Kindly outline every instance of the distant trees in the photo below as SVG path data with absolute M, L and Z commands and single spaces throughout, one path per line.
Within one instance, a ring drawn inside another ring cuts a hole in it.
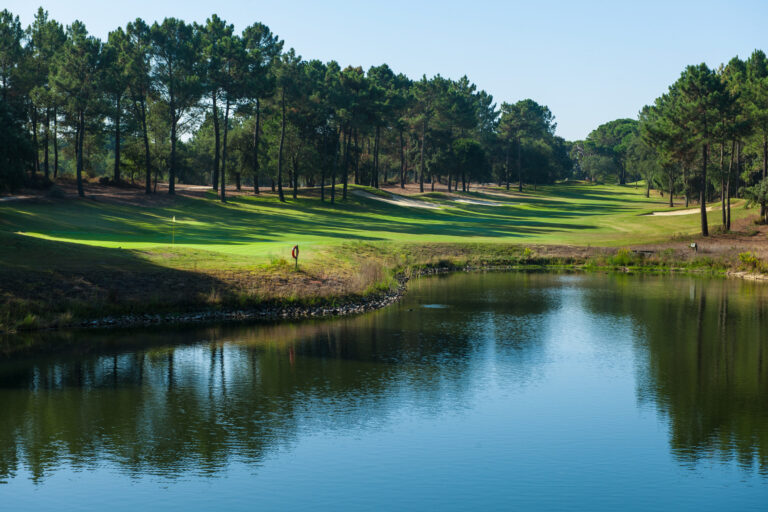
M 26 117 L 23 112 L 23 88 L 20 83 L 20 66 L 22 62 L 23 49 L 22 44 L 23 32 L 18 16 L 14 16 L 6 9 L 0 12 L 0 191 L 12 191 L 22 185 L 25 171 L 33 159 L 33 150 L 29 136 L 23 125 Z
M 202 26 L 171 17 L 148 26 L 141 18 L 111 32 L 105 43 L 89 35 L 81 22 L 74 22 L 65 29 L 40 8 L 32 25 L 26 31 L 9 11 L 0 12 L 0 95 L 3 115 L 22 142 L 2 146 L 7 164 L 0 178 L 0 188 L 18 187 L 25 181 L 57 179 L 60 171 L 75 175 L 82 194 L 84 179 L 108 175 L 114 183 L 142 181 L 147 195 L 157 189 L 158 181 L 167 181 L 170 195 L 179 181 L 209 185 L 226 201 L 226 182 L 251 183 L 255 194 L 266 183 L 286 202 L 285 185 L 296 199 L 300 185 L 320 188 L 321 200 L 346 199 L 349 181 L 374 187 L 384 184 L 417 182 L 421 190 L 442 183 L 451 190 L 466 190 L 472 181 L 508 182 L 513 174 L 521 190 L 524 182 L 542 183 L 569 176 L 572 168 L 568 144 L 554 135 L 554 117 L 547 107 L 528 100 L 497 108 L 492 97 L 465 77 L 454 80 L 438 75 L 413 81 L 384 64 L 368 68 L 302 60 L 263 24 L 255 22 L 238 35 L 232 25 L 213 14 Z
M 75 133 L 76 175 L 78 195 L 84 196 L 82 177 L 84 161 L 83 148 L 87 130 L 93 123 L 100 110 L 99 97 L 102 66 L 102 46 L 99 40 L 89 35 L 83 23 L 76 21 L 68 28 L 67 41 L 59 54 L 52 73 L 52 80 L 55 92 L 63 98 L 64 115 L 70 127 L 74 128 Z M 37 148 L 35 143 L 35 153 L 37 153 Z
M 50 75 L 54 65 L 56 56 L 66 41 L 66 37 L 63 27 L 56 22 L 48 18 L 48 13 L 42 9 L 38 9 L 33 23 L 26 31 L 28 43 L 26 48 L 27 60 L 27 85 L 30 89 L 30 106 L 33 110 L 32 116 L 33 124 L 33 139 L 36 150 L 40 146 L 38 138 L 42 138 L 43 164 L 43 170 L 46 180 L 50 175 L 50 139 L 54 140 L 53 173 L 55 177 L 58 173 L 58 146 L 55 137 L 51 137 L 51 121 L 56 132 L 57 110 L 60 99 L 51 85 Z M 36 172 L 40 170 L 39 152 L 35 153 L 35 166 Z M 42 137 L 38 137 L 38 124 L 41 124 Z
M 760 192 L 768 187 L 768 183 L 764 183 L 768 174 L 768 92 L 768 66 L 763 51 L 755 51 L 746 62 L 736 58 L 714 70 L 703 64 L 687 67 L 668 92 L 640 112 L 640 132 L 642 138 L 655 152 L 663 188 L 670 194 L 670 206 L 675 190 L 681 188 L 687 206 L 691 193 L 698 192 L 701 215 L 701 232 L 705 237 L 709 232 L 706 203 L 719 194 L 722 207 L 722 223 L 725 230 L 731 227 L 730 204 L 732 195 L 738 191 L 741 183 L 740 193 L 761 205 L 761 219 L 766 220 L 766 196 Z
M 22 186 L 26 167 L 33 158 L 33 149 L 30 139 L 25 136 L 24 128 L 18 118 L 11 109 L 7 101 L 3 100 L 0 103 L 0 191 L 7 191 L 12 192 Z
M 2 87 L 2 99 L 6 102 L 10 100 L 13 92 L 21 92 L 16 86 L 15 82 L 19 77 L 19 67 L 22 61 L 23 52 L 22 39 L 24 34 L 18 17 L 4 9 L 0 14 L 0 87 Z
M 121 124 L 124 108 L 123 103 L 128 93 L 128 87 L 129 77 L 127 64 L 131 54 L 127 51 L 128 40 L 125 32 L 120 28 L 110 33 L 107 44 L 103 46 L 102 69 L 102 87 L 107 103 L 107 114 L 112 119 L 114 130 L 114 161 L 113 180 L 116 184 L 121 181 L 120 167 L 121 163 Z
M 204 77 L 203 81 L 204 93 L 209 94 L 211 101 L 211 118 L 213 123 L 214 139 L 215 143 L 212 176 L 211 180 L 213 189 L 218 191 L 219 185 L 219 173 L 221 166 L 221 138 L 219 104 L 225 79 L 224 63 L 225 41 L 233 36 L 234 26 L 225 24 L 215 13 L 206 23 L 205 27 L 200 28 L 202 40 L 202 53 Z M 225 201 L 225 192 L 222 192 L 221 198 Z
M 131 105 L 129 110 L 135 126 L 134 132 L 141 141 L 140 145 L 143 150 L 143 160 L 137 167 L 143 165 L 145 176 L 145 194 L 152 193 L 151 180 L 152 168 L 149 138 L 148 114 L 153 88 L 151 53 L 151 34 L 149 26 L 140 18 L 133 22 L 128 24 L 126 30 L 126 37 L 122 42 L 120 52 L 125 64 L 125 70 L 128 94 Z
M 617 175 L 618 183 L 623 186 L 627 181 L 627 171 L 630 147 L 638 134 L 638 121 L 631 119 L 618 119 L 599 126 L 589 134 L 583 145 L 584 157 L 581 167 L 593 177 L 600 176 L 605 170 L 609 169 Z
M 203 90 L 201 78 L 203 74 L 200 56 L 201 34 L 195 27 L 175 18 L 166 18 L 161 24 L 155 23 L 151 28 L 151 50 L 154 61 L 154 77 L 159 97 L 167 109 L 170 129 L 170 159 L 168 171 L 168 194 L 174 194 L 177 169 L 177 144 L 179 124 L 187 112 L 197 105 Z
M 556 121 L 549 108 L 530 99 L 496 105 L 493 97 L 466 78 L 452 79 L 439 75 L 412 80 L 384 64 L 368 68 L 302 60 L 263 24 L 255 22 L 238 35 L 230 24 L 213 14 L 203 26 L 169 18 L 149 26 L 141 18 L 111 32 L 105 44 L 90 35 L 79 20 L 65 28 L 40 8 L 27 30 L 9 10 L 0 13 L 0 188 L 5 191 L 58 178 L 63 173 L 75 176 L 81 196 L 84 179 L 110 175 L 113 182 L 141 180 L 148 195 L 164 180 L 173 195 L 177 181 L 211 185 L 225 202 L 227 181 L 251 186 L 256 194 L 267 184 L 284 202 L 298 197 L 299 186 L 318 187 L 322 201 L 347 197 L 348 183 L 370 185 L 418 183 L 420 191 L 442 184 L 450 190 L 468 190 L 470 182 L 495 182 L 508 190 L 513 182 L 518 190 L 572 176 L 624 184 L 643 179 L 647 195 L 656 188 L 674 205 L 675 197 L 698 198 L 704 235 L 709 232 L 706 203 L 720 199 L 724 229 L 730 229 L 730 199 L 737 194 L 759 204 L 763 221 L 768 221 L 768 60 L 758 49 L 745 60 L 735 58 L 714 70 L 703 64 L 687 67 L 668 91 L 640 111 L 637 119 L 616 119 L 594 129 L 584 141 L 568 142 L 555 135 Z
M 746 110 L 748 122 L 754 137 L 753 142 L 756 146 L 758 158 L 761 163 L 761 182 L 768 180 L 768 59 L 763 51 L 756 50 L 745 63 L 743 75 L 739 73 L 735 78 L 743 77 L 743 84 L 741 88 L 744 100 L 741 106 Z M 768 213 L 765 198 L 759 199 L 760 207 L 760 214 L 764 221 L 768 221 Z M 740 89 L 732 82 L 730 90 L 731 94 Z M 761 188 L 765 188 L 768 184 L 763 185 L 757 184 L 752 192 L 756 192 Z M 739 65 L 735 62 L 731 61 L 735 68 Z
M 514 163 L 517 179 L 518 192 L 523 192 L 524 176 L 523 155 L 525 151 L 524 146 L 528 143 L 532 153 L 528 156 L 533 157 L 536 150 L 532 147 L 533 143 L 540 141 L 552 147 L 556 125 L 554 117 L 548 107 L 541 105 L 530 99 L 526 99 L 513 104 L 503 103 L 501 107 L 501 116 L 499 126 L 499 132 L 504 148 L 504 179 L 507 191 L 509 190 L 510 180 L 510 158 L 513 151 L 515 156 Z M 535 180 L 535 174 L 531 173 L 532 181 Z

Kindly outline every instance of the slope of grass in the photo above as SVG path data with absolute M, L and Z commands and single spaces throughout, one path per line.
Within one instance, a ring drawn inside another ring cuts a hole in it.
M 347 201 L 331 205 L 313 197 L 280 203 L 275 197 L 234 197 L 226 204 L 203 198 L 178 197 L 161 205 L 135 206 L 85 200 L 59 200 L 47 202 L 0 203 L 0 233 L 7 236 L 12 233 L 48 240 L 141 251 L 144 257 L 161 259 L 180 250 L 189 257 L 174 262 L 185 267 L 196 259 L 198 266 L 220 266 L 222 253 L 232 265 L 246 257 L 250 262 L 267 261 L 271 255 L 284 255 L 294 243 L 308 249 L 315 245 L 332 246 L 351 240 L 378 242 L 487 242 L 595 245 L 614 246 L 663 240 L 673 234 L 695 233 L 699 225 L 698 216 L 650 217 L 642 214 L 666 208 L 662 198 L 644 198 L 641 189 L 613 186 L 561 185 L 539 188 L 536 193 L 504 195 L 500 193 L 468 193 L 467 197 L 497 202 L 503 206 L 492 206 L 458 203 L 438 195 L 428 200 L 444 207 L 440 209 L 410 208 L 351 195 Z M 0 259 L 7 263 L 16 259 L 14 252 L 0 247 Z M 734 211 L 737 217 L 746 213 L 738 206 Z M 203 257 L 197 251 L 217 253 Z M 172 236 L 176 244 L 171 248 Z
M 393 271 L 426 265 L 503 264 L 532 261 L 524 247 L 535 246 L 544 261 L 568 263 L 572 253 L 581 264 L 592 256 L 583 250 L 542 251 L 541 245 L 619 246 L 668 240 L 670 236 L 695 234 L 699 228 L 699 215 L 647 216 L 650 211 L 669 209 L 660 197 L 646 199 L 641 188 L 574 184 L 544 187 L 521 194 L 492 189 L 462 195 L 485 204 L 458 203 L 455 196 L 437 193 L 411 199 L 441 206 L 437 209 L 408 207 L 350 194 L 349 200 L 332 205 L 312 195 L 281 203 L 272 195 L 232 197 L 225 205 L 211 197 L 161 196 L 126 203 L 95 198 L 0 202 L 0 330 L 38 323 L 35 318 L 45 318 L 44 325 L 66 324 L 68 319 L 127 312 L 166 311 L 205 307 L 248 307 L 267 301 L 311 301 L 363 295 L 393 286 Z M 294 271 L 289 249 L 296 243 L 301 247 L 300 271 Z M 737 203 L 732 213 L 735 219 L 751 214 Z M 711 225 L 718 224 L 719 212 L 711 212 Z

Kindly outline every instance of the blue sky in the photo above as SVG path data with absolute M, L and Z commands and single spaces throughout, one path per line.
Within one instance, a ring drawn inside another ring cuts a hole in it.
M 103 38 L 112 29 L 140 16 L 149 22 L 171 16 L 202 23 L 213 11 L 240 29 L 257 20 L 266 24 L 303 57 L 367 67 L 384 63 L 414 78 L 438 73 L 455 79 L 465 74 L 499 102 L 531 98 L 550 107 L 558 123 L 557 133 L 569 140 L 584 138 L 596 125 L 620 117 L 635 117 L 640 108 L 665 91 L 687 64 L 705 62 L 714 67 L 736 55 L 746 57 L 756 48 L 768 49 L 765 24 L 768 19 L 768 1 L 587 1 L 415 1 L 390 0 L 385 2 L 326 0 L 247 1 L 243 0 L 191 1 L 140 0 L 121 2 L 102 0 L 52 0 L 41 4 L 57 20 L 67 25 L 77 18 L 85 22 L 90 32 Z M 31 21 L 38 4 L 31 0 L 5 0 L 2 6 L 19 15 L 24 25 Z

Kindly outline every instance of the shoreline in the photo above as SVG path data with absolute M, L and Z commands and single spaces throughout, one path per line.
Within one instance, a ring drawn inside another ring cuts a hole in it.
M 243 308 L 211 308 L 185 312 L 171 312 L 163 314 L 138 313 L 134 314 L 114 315 L 84 319 L 67 324 L 18 330 L 4 333 L 11 336 L 23 333 L 92 329 L 103 329 L 200 324 L 221 322 L 234 323 L 253 321 L 290 321 L 310 319 L 331 319 L 373 312 L 399 302 L 407 292 L 408 285 L 411 279 L 461 272 L 535 272 L 554 273 L 559 272 L 640 274 L 653 275 L 693 275 L 758 281 L 768 281 L 768 274 L 757 273 L 739 270 L 718 271 L 711 268 L 694 269 L 681 267 L 638 266 L 628 267 L 594 267 L 587 264 L 545 264 L 530 265 L 428 266 L 406 272 L 400 272 L 395 277 L 397 286 L 390 291 L 351 297 L 347 300 L 341 297 L 322 304 L 289 304 L 285 301 L 273 301 L 257 307 Z

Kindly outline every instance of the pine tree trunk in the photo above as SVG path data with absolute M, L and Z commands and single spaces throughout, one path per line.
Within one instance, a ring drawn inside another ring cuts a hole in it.
M 510 190 L 509 167 L 509 146 L 507 145 L 505 153 L 505 176 L 506 190 L 508 191 Z
M 355 146 L 355 173 L 353 177 L 352 176 L 352 181 L 355 185 L 359 184 L 360 166 L 360 147 L 357 142 L 357 130 L 352 130 L 352 137 L 355 141 L 354 148 Z
M 351 127 L 345 134 L 345 146 L 343 164 L 342 172 L 343 186 L 342 199 L 347 200 L 348 179 L 349 171 L 349 154 L 351 139 Z
M 50 108 L 46 107 L 45 127 L 44 138 L 44 173 L 46 180 L 49 180 L 50 175 L 49 168 L 49 151 L 50 117 Z
M 374 157 L 373 174 L 371 178 L 371 185 L 376 188 L 379 188 L 379 155 L 380 133 L 380 127 L 376 126 L 374 142 Z
M 321 166 L 320 189 L 321 202 L 325 202 L 325 186 L 326 168 L 325 161 Z
M 763 152 L 762 167 L 762 179 L 765 180 L 768 175 L 768 135 L 764 134 L 763 137 L 763 143 L 762 148 Z M 760 216 L 761 220 L 765 219 L 766 213 L 766 203 L 764 197 L 760 202 Z
M 260 194 L 259 185 L 259 161 L 258 157 L 260 122 L 260 103 L 257 97 L 256 102 L 256 118 L 253 136 L 253 180 L 254 194 Z
M 360 147 L 358 143 L 358 132 L 356 129 L 353 133 L 354 140 L 355 154 L 355 159 L 354 182 L 355 186 L 359 184 L 359 173 L 360 151 Z
M 213 190 L 218 191 L 219 185 L 220 159 L 220 130 L 217 103 L 217 96 L 216 91 L 213 91 L 212 96 L 213 121 L 214 129 L 214 166 L 212 174 L 212 182 Z M 225 200 L 223 195 L 221 200 Z
M 336 173 L 337 161 L 338 157 L 337 156 L 338 152 L 336 148 L 338 147 L 338 139 L 334 145 L 334 155 L 332 161 L 331 172 L 330 195 L 330 200 L 331 204 L 335 204 L 335 195 Z
M 299 163 L 298 152 L 292 159 L 292 184 L 293 192 L 292 196 L 295 201 L 297 199 L 298 191 L 298 183 L 299 167 Z
M 729 175 L 728 187 L 727 208 L 727 228 L 730 232 L 731 226 L 731 183 L 732 175 Z M 740 175 L 741 161 L 741 150 L 742 146 L 741 142 L 737 142 L 736 145 L 736 182 L 738 185 L 738 176 Z
M 142 101 L 140 110 L 145 154 L 145 170 L 146 174 L 145 185 L 145 194 L 152 194 L 151 183 L 151 158 L 147 126 L 146 115 L 146 106 L 143 99 Z
M 121 100 L 118 96 L 116 103 L 115 130 L 115 149 L 114 164 L 113 179 L 115 183 L 120 183 L 120 151 L 121 129 L 120 123 L 121 121 Z
M 521 146 L 522 146 L 520 138 L 518 136 L 517 141 L 517 159 L 518 181 L 518 192 L 522 193 L 523 191 L 522 171 L 521 152 Z
M 228 124 L 228 119 L 230 107 L 230 101 L 228 95 L 225 105 L 224 132 L 223 139 L 222 154 L 220 170 L 221 186 L 220 185 L 221 201 L 226 203 L 226 174 L 227 152 Z
M 702 147 L 702 159 L 703 163 L 702 168 L 702 185 L 700 191 L 700 201 L 701 223 L 701 228 L 702 236 L 708 236 L 708 227 L 706 205 L 707 172 L 708 156 L 709 151 L 708 143 L 704 143 Z
M 54 170 L 53 174 L 55 180 L 58 175 L 58 133 L 57 112 L 57 108 L 54 108 L 53 122 L 54 126 L 53 142 L 54 150 Z
M 84 197 L 84 192 L 82 180 L 83 160 L 84 118 L 84 113 L 81 111 L 78 116 L 78 128 L 76 132 L 76 176 L 78 194 L 80 197 Z
M 382 185 L 386 186 L 388 178 L 388 168 L 387 166 L 383 166 L 382 173 L 383 171 L 382 181 Z M 378 179 L 377 177 L 377 187 L 379 186 Z
M 176 144 L 177 122 L 176 112 L 173 106 L 171 106 L 171 117 L 172 121 L 171 126 L 171 142 L 170 165 L 168 181 L 168 195 L 175 195 L 175 181 L 176 159 Z M 156 190 L 156 183 L 155 188 Z
M 721 145 L 720 159 L 721 191 L 721 206 L 722 222 L 723 228 L 727 230 L 726 205 L 726 176 L 724 170 L 724 141 Z M 731 152 L 729 167 L 728 172 L 730 174 L 732 166 L 733 160 L 733 149 Z
M 400 185 L 401 189 L 405 189 L 405 182 L 406 166 L 405 153 L 404 138 L 402 129 L 400 129 L 400 157 L 401 161 L 400 178 Z
M 281 91 L 281 130 L 278 155 L 278 170 L 277 183 L 279 199 L 281 202 L 285 202 L 285 199 L 282 186 L 282 177 L 283 153 L 285 134 L 285 123 L 286 119 L 285 108 L 285 91 L 283 87 Z
M 34 166 L 33 170 L 35 174 L 39 173 L 40 169 L 39 155 L 38 136 L 38 132 L 37 107 L 33 105 L 32 108 L 32 118 L 33 138 L 34 160 Z
M 669 205 L 670 207 L 674 207 L 673 199 L 674 191 L 674 178 L 670 175 L 669 182 L 669 187 L 670 185 L 669 192 Z
M 688 165 L 684 164 L 682 170 L 683 168 L 683 182 L 685 198 L 685 208 L 689 208 L 690 198 L 690 193 L 688 179 L 687 166 Z
M 422 132 L 420 152 L 420 173 L 419 180 L 420 192 L 423 193 L 424 191 L 424 169 L 425 164 L 424 159 L 425 140 L 426 130 L 426 120 L 423 120 L 422 125 Z
M 730 231 L 731 227 L 731 196 L 730 191 L 731 181 L 730 176 L 726 183 L 726 221 L 725 225 L 726 231 Z

